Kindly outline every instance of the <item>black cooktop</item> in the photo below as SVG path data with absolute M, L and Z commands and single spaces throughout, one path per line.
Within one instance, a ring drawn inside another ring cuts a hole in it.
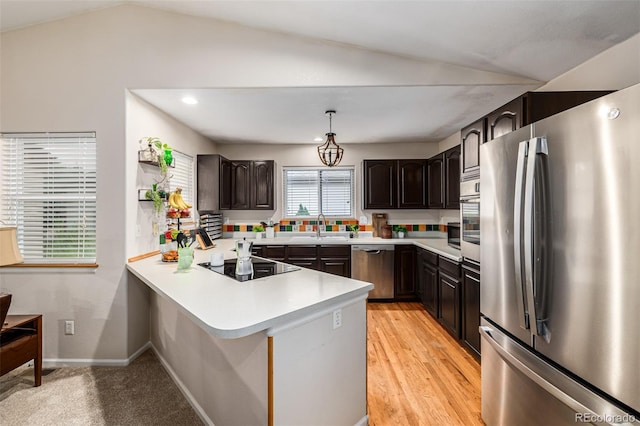
M 224 261 L 224 265 L 216 267 L 211 265 L 210 262 L 199 263 L 198 265 L 217 273 L 222 274 L 235 279 L 238 281 L 246 281 L 298 270 L 301 268 L 286 264 L 275 262 L 252 256 L 251 259 L 254 271 L 252 275 L 244 275 L 236 276 L 235 272 L 237 259 L 229 259 Z

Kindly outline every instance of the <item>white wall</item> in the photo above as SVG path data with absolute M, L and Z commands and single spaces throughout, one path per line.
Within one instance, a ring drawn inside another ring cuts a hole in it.
M 375 52 L 255 30 L 231 24 L 135 6 L 124 5 L 0 34 L 0 132 L 96 130 L 98 145 L 98 215 L 97 254 L 100 267 L 96 271 L 76 270 L 13 270 L 4 268 L 0 274 L 0 289 L 14 294 L 10 313 L 44 313 L 44 355 L 45 359 L 124 360 L 139 348 L 137 344 L 145 332 L 130 315 L 142 309 L 146 296 L 143 290 L 129 288 L 124 266 L 128 255 L 139 249 L 146 250 L 151 240 L 135 241 L 135 225 L 147 219 L 137 212 L 137 139 L 156 129 L 127 125 L 129 89 L 141 88 L 331 86 L 420 85 L 456 80 L 449 67 L 445 69 L 447 75 L 434 75 L 430 64 Z M 627 65 L 637 67 L 637 50 L 610 61 L 605 55 L 597 69 L 605 67 L 615 74 Z M 65 319 L 76 319 L 76 336 L 64 336 L 62 324 Z M 375 154 L 406 157 L 413 153 L 388 148 Z M 166 134 L 174 146 L 183 146 L 174 136 L 183 132 L 168 130 Z M 438 151 L 434 144 L 425 146 L 425 154 Z M 579 72 L 592 76 L 601 75 L 585 68 Z M 482 76 L 486 84 L 492 84 L 492 75 Z M 360 152 L 357 158 L 371 158 L 370 153 Z M 461 83 L 469 74 L 462 71 L 458 77 Z M 355 165 L 356 157 L 344 160 Z
M 321 166 L 315 145 L 303 144 L 298 145 L 286 144 L 279 145 L 251 144 L 217 144 L 218 152 L 227 158 L 234 160 L 275 160 L 276 164 L 275 195 L 277 209 L 273 211 L 224 211 L 224 217 L 229 219 L 231 223 L 238 223 L 262 221 L 272 217 L 276 220 L 282 219 L 282 166 Z M 428 158 L 440 152 L 437 143 L 362 144 L 341 144 L 337 141 L 344 149 L 344 158 L 339 166 L 355 166 L 356 191 L 355 198 L 356 211 L 355 218 L 365 215 L 370 224 L 372 211 L 362 209 L 362 159 L 371 159 Z M 442 217 L 443 223 L 459 219 L 457 211 L 439 210 L 389 210 L 389 223 L 440 223 Z
M 326 86 L 419 84 L 433 78 L 424 63 L 340 45 L 322 43 L 254 30 L 232 24 L 134 6 L 120 6 L 0 34 L 0 131 L 97 131 L 98 179 L 98 215 L 97 254 L 100 267 L 95 271 L 77 271 L 1 270 L 0 288 L 14 295 L 10 313 L 40 312 L 44 314 L 44 359 L 65 359 L 122 361 L 138 349 L 135 344 L 144 333 L 134 318 L 127 318 L 145 302 L 145 292 L 129 290 L 124 265 L 129 254 L 149 246 L 151 240 L 135 241 L 136 222 L 146 220 L 137 211 L 137 141 L 140 136 L 167 136 L 175 147 L 183 147 L 171 131 L 137 126 L 127 128 L 127 90 L 136 88 Z M 65 319 L 76 320 L 76 335 L 64 337 L 62 324 Z
M 559 91 L 582 90 L 619 90 L 640 83 L 640 33 L 608 49 L 540 87 L 537 91 Z
M 204 137 L 182 123 L 127 91 L 126 98 L 126 124 L 127 158 L 137 158 L 137 153 L 140 148 L 139 139 L 150 136 L 159 137 L 164 143 L 168 143 L 173 149 L 193 157 L 195 163 L 197 154 L 211 154 L 216 153 L 216 146 L 212 141 Z M 126 225 L 126 249 L 127 257 L 133 256 L 158 250 L 158 235 L 153 235 L 152 222 L 159 222 L 160 231 L 165 229 L 166 221 L 164 217 L 157 218 L 151 202 L 138 202 L 137 188 L 150 188 L 153 183 L 159 180 L 159 172 L 158 167 L 138 163 L 134 161 L 126 161 L 127 182 L 135 182 L 135 188 L 128 183 L 127 212 L 136 212 L 135 218 L 127 218 Z M 186 200 L 190 203 L 195 205 L 194 200 Z M 195 172 L 194 174 L 194 189 L 195 187 Z

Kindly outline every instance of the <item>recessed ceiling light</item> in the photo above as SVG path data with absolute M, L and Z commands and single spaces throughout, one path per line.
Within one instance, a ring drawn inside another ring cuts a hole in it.
M 193 98 L 195 97 L 188 96 L 186 96 L 182 98 L 182 102 L 186 104 L 193 105 L 198 103 L 197 99 Z
M 314 138 L 314 141 L 317 142 L 322 142 L 323 140 L 323 138 L 321 137 L 318 137 Z

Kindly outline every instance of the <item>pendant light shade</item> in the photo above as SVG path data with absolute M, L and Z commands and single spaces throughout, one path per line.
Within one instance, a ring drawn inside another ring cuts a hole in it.
M 326 133 L 327 139 L 325 143 L 317 147 L 318 154 L 320 159 L 323 164 L 329 167 L 337 166 L 342 159 L 344 150 L 335 142 L 335 138 L 336 134 L 332 132 L 331 121 L 332 115 L 336 113 L 334 110 L 330 110 L 325 113 L 329 115 L 330 127 L 329 133 Z

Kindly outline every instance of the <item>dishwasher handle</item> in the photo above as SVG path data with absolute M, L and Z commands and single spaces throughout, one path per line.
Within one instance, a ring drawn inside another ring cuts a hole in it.
M 378 249 L 370 249 L 366 250 L 361 250 L 369 254 L 376 254 L 376 255 L 381 253 L 382 251 Z

